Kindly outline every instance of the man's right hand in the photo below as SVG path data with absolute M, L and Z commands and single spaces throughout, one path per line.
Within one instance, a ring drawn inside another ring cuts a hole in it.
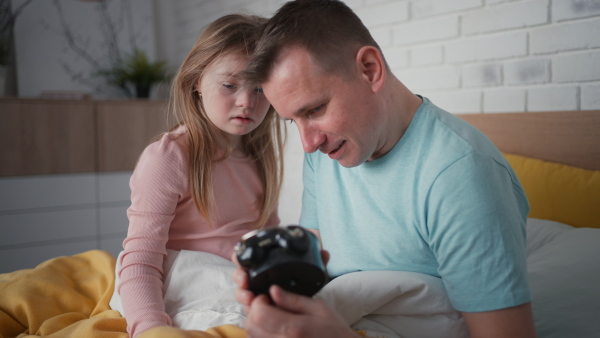
M 234 282 L 238 285 L 235 295 L 236 300 L 243 305 L 248 316 L 245 327 L 249 337 L 273 338 L 294 337 L 353 337 L 357 336 L 344 320 L 321 300 L 307 297 L 289 292 L 276 285 L 271 286 L 269 290 L 270 299 L 265 295 L 255 296 L 248 288 L 248 276 L 238 263 L 234 253 L 232 261 L 238 266 L 233 275 Z M 322 251 L 324 263 L 328 261 L 329 255 L 326 251 Z

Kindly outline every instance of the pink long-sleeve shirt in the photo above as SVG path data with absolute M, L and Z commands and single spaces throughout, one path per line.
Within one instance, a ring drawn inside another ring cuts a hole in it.
M 163 260 L 167 253 L 166 249 L 204 251 L 230 260 L 234 246 L 244 233 L 254 229 L 260 215 L 255 202 L 264 193 L 256 166 L 251 158 L 238 158 L 230 157 L 222 161 L 213 163 L 213 182 L 216 211 L 211 225 L 200 215 L 190 194 L 189 179 L 188 133 L 184 126 L 166 134 L 160 140 L 149 145 L 142 154 L 130 181 L 131 192 L 131 205 L 127 212 L 129 220 L 128 234 L 123 244 L 125 250 L 121 256 L 120 282 L 118 291 L 122 299 L 123 308 L 127 319 L 128 331 L 132 337 L 152 327 L 171 325 L 171 318 L 166 314 L 163 299 Z M 275 211 L 271 216 L 267 225 L 277 225 L 280 221 Z

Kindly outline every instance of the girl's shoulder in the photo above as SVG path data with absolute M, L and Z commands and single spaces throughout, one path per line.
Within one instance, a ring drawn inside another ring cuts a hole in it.
M 156 140 L 147 146 L 142 153 L 136 165 L 131 181 L 131 185 L 138 192 L 144 191 L 163 192 L 170 192 L 185 193 L 187 190 L 187 182 L 189 170 L 188 165 L 189 162 L 187 134 L 185 129 L 177 128 L 159 136 Z
M 164 133 L 158 136 L 156 140 L 147 147 L 153 147 L 165 150 L 186 149 L 189 147 L 189 136 L 187 128 L 183 125 L 179 125 L 170 131 Z
M 187 162 L 189 145 L 189 138 L 186 126 L 180 125 L 174 129 L 161 135 L 153 142 L 146 147 L 142 156 L 148 158 L 148 157 L 158 159 L 162 161 L 170 161 L 174 163 L 181 162 Z

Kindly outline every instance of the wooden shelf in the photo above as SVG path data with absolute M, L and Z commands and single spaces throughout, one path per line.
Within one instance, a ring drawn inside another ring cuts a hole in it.
M 1 98 L 0 103 L 0 155 L 2 162 L 0 169 L 0 177 L 32 175 L 40 175 L 133 170 L 140 154 L 155 136 L 168 129 L 167 120 L 167 102 L 159 100 L 64 100 Z

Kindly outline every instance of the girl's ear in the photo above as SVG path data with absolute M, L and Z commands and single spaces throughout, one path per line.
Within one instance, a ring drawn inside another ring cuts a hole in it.
M 382 88 L 386 78 L 386 66 L 381 52 L 375 46 L 364 46 L 357 51 L 356 62 L 361 77 L 368 82 L 374 92 L 378 92 Z

